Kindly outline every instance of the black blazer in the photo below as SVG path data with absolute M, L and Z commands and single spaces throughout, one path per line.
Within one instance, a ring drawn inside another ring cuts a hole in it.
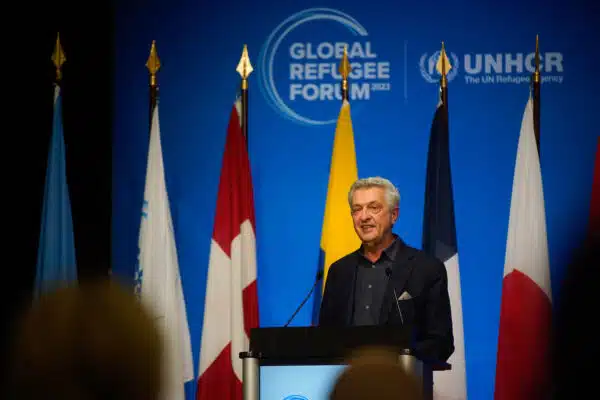
M 454 343 L 450 304 L 447 285 L 447 272 L 443 263 L 438 259 L 407 245 L 398 238 L 400 246 L 392 267 L 392 274 L 386 288 L 381 310 L 379 325 L 402 325 L 392 289 L 393 284 L 398 296 L 402 297 L 404 292 L 408 292 L 412 298 L 408 300 L 399 300 L 404 322 L 413 325 L 414 335 L 413 350 L 418 357 L 427 360 L 445 362 L 454 351 Z M 334 262 L 329 269 L 320 310 L 319 326 L 350 326 L 353 320 L 355 287 L 357 268 L 359 264 L 360 249 Z

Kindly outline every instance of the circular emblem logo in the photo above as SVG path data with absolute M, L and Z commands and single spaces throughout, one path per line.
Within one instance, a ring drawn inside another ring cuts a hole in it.
M 439 50 L 431 54 L 428 58 L 428 53 L 424 53 L 421 57 L 419 63 L 420 70 L 421 74 L 426 81 L 430 83 L 435 83 L 439 82 L 440 76 L 439 72 L 436 69 L 436 65 L 438 61 L 440 54 Z M 459 60 L 457 56 L 453 53 L 447 53 L 447 54 L 451 60 L 451 68 L 447 75 L 448 81 L 452 81 L 456 76 L 458 71 L 459 64 Z
M 389 62 L 378 62 L 378 57 L 367 38 L 368 32 L 356 19 L 341 11 L 329 8 L 310 8 L 291 15 L 278 25 L 267 38 L 261 50 L 258 62 L 260 88 L 269 105 L 282 116 L 295 122 L 308 125 L 324 125 L 336 122 L 341 101 L 340 92 L 341 78 L 338 69 L 343 51 L 347 49 L 352 68 L 349 79 L 350 88 L 349 93 L 350 100 L 368 100 L 373 90 L 386 90 L 387 83 L 375 85 L 366 80 L 389 79 Z M 336 39 L 347 39 L 342 41 Z

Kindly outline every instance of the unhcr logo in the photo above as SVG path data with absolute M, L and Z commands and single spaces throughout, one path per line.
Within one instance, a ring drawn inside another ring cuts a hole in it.
M 436 66 L 440 57 L 440 51 L 436 51 L 430 55 L 428 53 L 424 53 L 421 57 L 419 63 L 420 70 L 423 77 L 428 83 L 438 83 L 441 77 L 440 73 L 436 70 Z M 446 52 L 446 54 L 450 59 L 450 64 L 452 67 L 446 75 L 448 82 L 452 81 L 457 75 L 459 64 L 458 58 L 455 53 L 451 53 Z
M 535 71 L 535 52 L 529 53 L 467 53 L 461 58 L 454 53 L 449 53 L 454 68 L 447 76 L 449 82 L 460 75 L 466 84 L 474 85 L 481 84 L 518 84 L 529 83 L 532 75 Z M 561 52 L 547 52 L 540 54 L 540 70 L 542 77 L 542 83 L 551 83 L 562 84 L 564 79 L 563 56 Z M 420 73 L 428 83 L 439 83 L 440 74 L 434 69 L 439 56 L 439 51 L 432 54 L 423 53 L 419 60 Z

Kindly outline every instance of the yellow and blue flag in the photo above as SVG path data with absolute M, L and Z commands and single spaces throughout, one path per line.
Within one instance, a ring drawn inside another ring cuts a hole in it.
M 344 100 L 338 117 L 330 166 L 329 180 L 321 236 L 319 260 L 319 271 L 323 272 L 322 288 L 315 293 L 312 321 L 315 326 L 318 322 L 320 305 L 328 274 L 329 267 L 334 262 L 359 248 L 360 241 L 354 230 L 348 200 L 348 193 L 351 186 L 358 178 L 358 173 L 349 101 Z

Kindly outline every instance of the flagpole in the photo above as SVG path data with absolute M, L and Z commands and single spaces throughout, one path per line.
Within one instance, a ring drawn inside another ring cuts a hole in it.
M 242 102 L 241 123 L 242 133 L 246 141 L 246 146 L 248 146 L 248 77 L 253 72 L 253 68 L 250 62 L 248 53 L 247 49 L 247 45 L 244 45 L 241 57 L 236 70 L 241 76 L 241 104 Z
M 148 68 L 150 74 L 150 78 L 149 83 L 150 88 L 149 123 L 149 129 L 151 129 L 152 119 L 153 112 L 158 100 L 159 91 L 157 81 L 157 77 L 156 75 L 161 66 L 159 56 L 158 58 L 156 47 L 156 41 L 153 39 L 152 43 L 149 57 L 146 63 L 146 67 Z
M 533 105 L 534 127 L 536 142 L 539 155 L 540 149 L 540 122 L 541 84 L 540 64 L 539 41 L 539 35 L 536 35 L 535 60 L 535 71 L 533 74 Z
M 347 46 L 344 46 L 343 56 L 338 70 L 342 78 L 341 92 L 342 98 L 342 103 L 344 100 L 349 101 L 349 85 L 348 81 L 349 75 L 351 71 L 351 65 L 350 65 L 347 53 Z

